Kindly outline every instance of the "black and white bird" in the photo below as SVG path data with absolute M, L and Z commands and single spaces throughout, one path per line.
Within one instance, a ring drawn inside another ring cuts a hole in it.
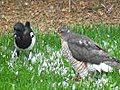
M 69 28 L 65 26 L 58 28 L 58 32 L 61 38 L 61 41 L 63 54 L 69 61 L 72 65 L 78 75 L 82 78 L 86 77 L 89 73 L 97 71 L 101 72 L 102 71 L 107 72 L 111 72 L 113 69 L 114 68 L 118 69 L 120 72 L 119 68 L 120 70 L 120 64 L 119 60 L 115 59 L 117 58 L 112 57 L 105 51 L 100 47 L 93 41 L 89 38 L 83 35 L 81 35 L 71 32 Z
M 15 23 L 15 24 L 13 28 L 14 28 L 14 43 L 15 47 L 14 51 L 12 55 L 12 59 L 13 58 L 19 57 L 20 53 L 20 51 L 25 51 L 29 52 L 28 60 L 29 58 L 29 61 L 32 57 L 32 48 L 34 47 L 36 39 L 34 33 L 31 28 L 30 24 L 31 23 L 27 21 L 25 24 L 25 25 L 20 22 Z

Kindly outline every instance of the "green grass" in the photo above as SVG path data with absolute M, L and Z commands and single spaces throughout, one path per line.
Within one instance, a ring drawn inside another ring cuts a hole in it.
M 0 90 L 119 90 L 120 88 L 120 76 L 118 72 L 113 72 L 106 74 L 102 73 L 104 74 L 97 73 L 90 77 L 92 78 L 87 78 L 78 82 L 76 82 L 72 79 L 75 75 L 74 71 L 71 66 L 62 55 L 61 50 L 60 38 L 59 38 L 57 34 L 51 31 L 52 32 L 46 33 L 38 32 L 36 28 L 34 30 L 36 34 L 37 42 L 33 50 L 34 56 L 33 54 L 32 63 L 30 65 L 24 53 L 23 52 L 14 64 L 12 61 L 11 56 L 13 49 L 13 42 L 12 33 L 7 33 L 3 35 L 0 36 Z M 95 25 L 87 26 L 79 25 L 72 27 L 73 31 L 74 32 L 86 35 L 92 39 L 96 42 L 112 56 L 116 57 L 120 60 L 120 55 L 119 57 L 120 51 L 120 26 L 118 25 L 114 26 L 110 26 L 101 24 L 97 25 Z

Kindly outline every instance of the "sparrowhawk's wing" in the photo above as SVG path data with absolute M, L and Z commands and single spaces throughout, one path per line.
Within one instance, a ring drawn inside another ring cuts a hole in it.
M 77 36 L 73 38 L 71 38 L 67 40 L 69 48 L 73 56 L 76 60 L 81 61 L 88 62 L 94 64 L 99 64 L 103 62 L 104 62 L 111 65 L 111 63 L 114 63 L 112 62 L 117 63 L 118 61 L 114 58 L 110 57 L 107 53 L 108 52 L 106 52 L 101 48 L 94 42 L 90 39 L 85 36 L 84 36 L 80 35 L 82 36 Z M 112 66 L 114 66 L 113 64 Z

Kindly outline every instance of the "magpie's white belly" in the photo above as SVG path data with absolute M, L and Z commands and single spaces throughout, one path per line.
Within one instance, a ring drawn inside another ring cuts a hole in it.
M 27 48 L 26 49 L 26 50 L 30 50 L 34 47 L 36 40 L 35 35 L 32 39 L 32 41 L 31 45 Z

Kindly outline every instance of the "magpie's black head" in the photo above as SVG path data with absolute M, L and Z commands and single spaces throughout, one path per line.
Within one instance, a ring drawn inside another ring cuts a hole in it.
M 21 22 L 17 22 L 14 26 L 14 31 L 15 31 L 18 32 L 16 31 L 20 32 L 24 32 L 25 29 L 23 24 Z
M 20 22 L 17 22 L 14 26 L 14 35 L 15 35 L 20 38 L 21 38 L 25 30 L 25 29 L 24 25 Z
M 24 36 L 28 36 L 30 33 L 31 31 L 32 33 L 32 30 L 30 26 L 30 22 L 27 21 L 25 24 L 25 25 L 20 22 L 17 22 L 14 26 L 14 35 L 17 35 L 15 36 L 22 39 Z
M 60 35 L 64 35 L 69 33 L 70 31 L 68 26 L 63 26 L 59 28 L 58 27 L 58 32 Z

